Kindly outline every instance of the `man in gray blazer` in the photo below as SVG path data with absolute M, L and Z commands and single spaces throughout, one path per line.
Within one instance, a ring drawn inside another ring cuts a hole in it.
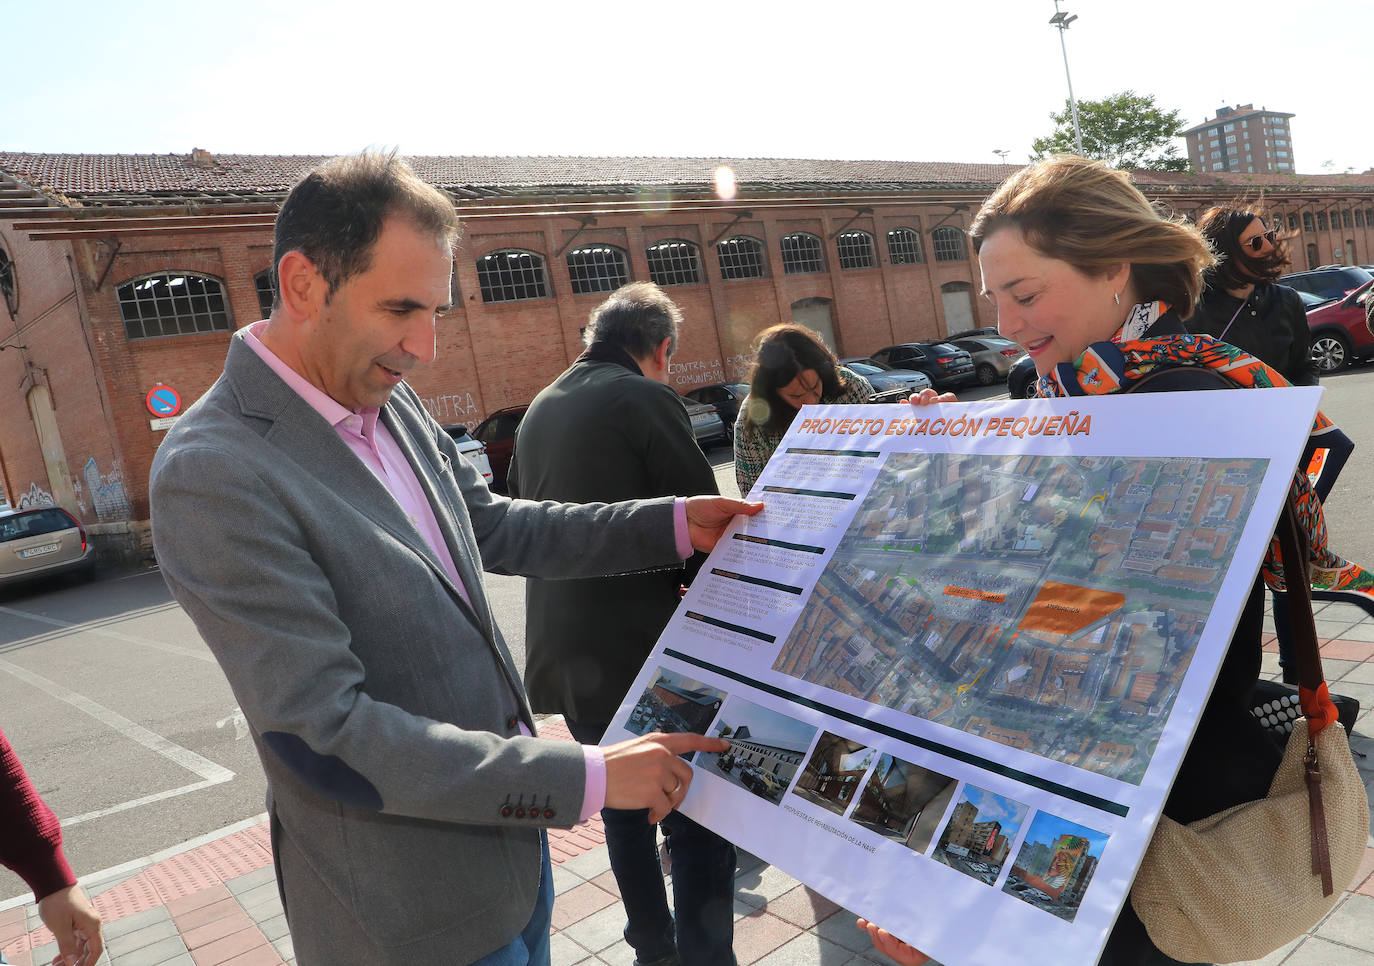
M 676 755 L 724 744 L 694 735 L 657 735 L 600 749 L 535 738 L 530 708 L 483 591 L 480 568 L 552 578 L 680 566 L 693 548 L 709 549 L 736 512 L 754 513 L 761 505 L 710 497 L 582 506 L 505 500 L 492 494 L 402 380 L 414 366 L 434 358 L 436 320 L 449 306 L 455 219 L 452 203 L 393 157 L 373 154 L 327 162 L 293 187 L 276 220 L 274 259 L 279 293 L 270 318 L 234 333 L 222 377 L 169 430 L 154 461 L 150 491 L 156 548 L 166 581 L 219 660 L 247 720 L 268 780 L 274 856 L 297 959 L 303 966 L 438 963 L 547 964 L 552 893 L 545 826 L 571 826 L 601 808 L 648 808 L 655 822 L 680 802 L 691 780 L 691 767 Z

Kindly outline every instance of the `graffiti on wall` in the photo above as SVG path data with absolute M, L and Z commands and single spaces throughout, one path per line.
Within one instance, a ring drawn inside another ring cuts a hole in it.
M 77 488 L 83 511 L 87 509 L 84 503 L 89 500 L 99 521 L 129 520 L 132 516 L 132 507 L 127 497 L 123 481 L 122 471 L 117 465 L 106 474 L 101 474 L 96 460 L 93 456 L 86 463 L 83 470 L 85 497 L 82 496 L 80 483 Z
M 722 382 L 739 382 L 745 380 L 753 357 L 748 354 L 734 354 L 723 361 L 718 358 L 710 361 L 696 360 L 669 363 L 669 373 L 672 384 L 676 387 L 690 387 Z
M 19 498 L 17 505 L 17 509 L 27 509 L 35 507 L 50 506 L 54 505 L 55 501 L 50 493 L 39 488 L 37 483 L 31 483 L 28 491 Z
M 430 416 L 442 425 L 447 425 L 457 422 L 476 421 L 481 415 L 472 394 L 459 392 L 420 399 Z

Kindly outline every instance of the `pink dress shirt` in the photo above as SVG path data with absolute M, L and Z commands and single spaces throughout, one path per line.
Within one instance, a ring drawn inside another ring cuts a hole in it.
M 247 326 L 244 341 L 283 381 L 332 426 L 339 437 L 388 490 L 424 540 L 435 553 L 450 578 L 468 603 L 471 599 L 456 569 L 432 508 L 412 468 L 384 423 L 379 420 L 379 409 L 371 408 L 356 412 L 345 407 L 308 381 L 279 358 L 261 341 L 260 334 L 267 324 L 265 320 Z M 578 822 L 584 822 L 605 807 L 606 773 L 604 756 L 598 746 L 583 745 L 586 774 L 583 805 Z M 680 554 L 687 533 L 684 501 L 675 503 L 675 537 Z M 530 732 L 522 720 L 519 728 L 528 737 Z M 684 558 L 692 553 L 688 538 Z

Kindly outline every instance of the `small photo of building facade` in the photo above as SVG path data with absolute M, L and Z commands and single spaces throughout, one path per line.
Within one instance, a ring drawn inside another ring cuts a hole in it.
M 897 841 L 913 851 L 924 853 L 928 848 L 958 786 L 954 778 L 894 757 L 889 754 L 882 754 L 850 816 L 851 820 L 886 837 Z
M 656 732 L 672 733 L 689 732 L 704 735 L 724 702 L 727 693 L 660 666 L 652 684 L 644 690 L 626 722 L 626 729 L 638 735 Z
M 824 731 L 812 750 L 793 789 L 793 794 L 842 816 L 854 802 L 864 777 L 877 755 L 876 748 Z
M 781 713 L 733 695 L 726 702 L 709 733 L 729 740 L 730 748 L 723 752 L 698 752 L 694 760 L 696 765 L 776 806 L 796 774 L 817 732 L 816 728 Z
M 1108 838 L 1106 834 L 1079 825 L 1046 812 L 1036 812 L 1002 891 L 1067 921 L 1074 920 Z
M 997 880 L 1008 857 L 1011 843 L 1016 837 L 1029 809 L 1027 805 L 966 783 L 933 852 L 933 857 L 954 869 L 990 885 Z

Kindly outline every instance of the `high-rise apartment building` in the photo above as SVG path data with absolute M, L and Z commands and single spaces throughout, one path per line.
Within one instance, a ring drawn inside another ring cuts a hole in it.
M 1184 131 L 1189 159 L 1193 169 L 1202 172 L 1261 173 L 1294 173 L 1293 146 L 1288 120 L 1293 114 L 1254 108 L 1252 103 L 1231 107 L 1219 107 L 1214 117 Z

